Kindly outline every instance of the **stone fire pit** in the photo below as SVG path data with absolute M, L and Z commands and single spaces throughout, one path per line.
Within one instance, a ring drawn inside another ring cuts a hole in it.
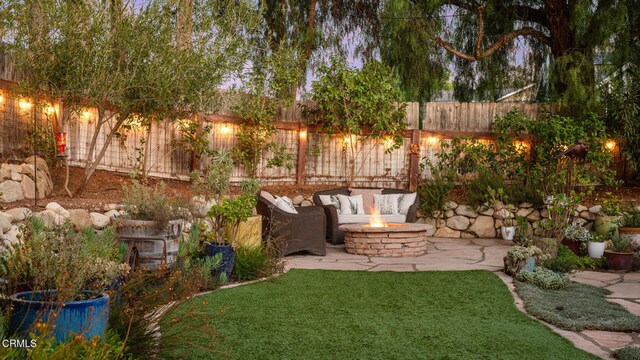
M 340 226 L 344 233 L 344 239 L 346 250 L 350 254 L 392 257 L 411 256 L 417 256 L 426 253 L 427 237 L 427 231 L 431 229 L 432 225 L 409 223 L 399 223 L 397 224 L 388 224 L 383 227 L 372 227 L 368 224 L 346 224 Z

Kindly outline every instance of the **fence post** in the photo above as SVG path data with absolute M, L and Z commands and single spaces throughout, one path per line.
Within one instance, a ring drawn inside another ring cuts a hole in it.
M 298 149 L 297 169 L 296 178 L 296 185 L 305 185 L 305 174 L 306 158 L 307 146 L 308 128 L 304 125 L 300 124 L 298 142 L 299 140 Z
M 410 191 L 416 191 L 417 187 L 418 175 L 419 171 L 420 151 L 420 130 L 414 129 L 412 132 L 412 136 L 410 148 L 409 171 L 409 187 Z

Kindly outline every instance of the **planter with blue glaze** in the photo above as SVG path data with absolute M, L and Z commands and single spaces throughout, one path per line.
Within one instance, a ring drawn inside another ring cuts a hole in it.
M 229 281 L 235 262 L 235 252 L 231 246 L 227 244 L 207 243 L 205 247 L 205 254 L 208 256 L 214 256 L 217 254 L 221 254 L 221 261 L 218 267 L 214 269 L 213 274 L 215 277 L 219 277 L 223 272 L 226 276 L 226 280 Z
M 63 342 L 70 334 L 83 335 L 87 340 L 97 336 L 104 337 L 109 317 L 109 297 L 105 292 L 92 299 L 66 302 L 55 302 L 49 301 L 57 291 L 49 290 L 47 291 L 30 291 L 17 293 L 10 296 L 11 313 L 10 318 L 10 331 L 15 334 L 33 332 L 35 323 L 47 323 L 53 314 L 57 314 L 50 324 L 55 325 L 53 332 L 56 341 Z M 84 294 L 91 295 L 87 290 Z

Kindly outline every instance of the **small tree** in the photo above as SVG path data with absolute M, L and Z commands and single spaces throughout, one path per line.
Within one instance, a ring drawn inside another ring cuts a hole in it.
M 310 123 L 320 125 L 322 130 L 330 134 L 339 134 L 344 140 L 346 183 L 351 185 L 362 166 L 356 167 L 356 155 L 360 153 L 356 141 L 380 140 L 386 138 L 391 141 L 386 151 L 397 149 L 403 144 L 403 132 L 406 128 L 406 104 L 397 104 L 402 98 L 397 79 L 385 65 L 375 61 L 369 62 L 360 70 L 349 68 L 343 58 L 333 58 L 330 66 L 320 66 L 320 78 L 312 83 L 312 98 L 316 103 L 315 107 L 305 107 L 305 112 L 310 118 Z M 367 154 L 361 163 L 366 163 Z
M 289 85 L 295 82 L 299 76 L 299 57 L 296 51 L 282 46 L 267 57 L 258 55 L 251 70 L 245 77 L 243 85 L 240 90 L 233 93 L 235 102 L 232 106 L 233 112 L 243 120 L 236 136 L 238 142 L 233 152 L 234 161 L 245 168 L 250 178 L 258 178 L 258 166 L 270 151 L 272 156 L 267 159 L 266 168 L 284 167 L 291 171 L 293 167 L 292 161 L 293 155 L 285 144 L 278 144 L 272 139 L 277 132 L 277 128 L 273 123 L 279 106 L 290 106 L 293 101 Z
M 55 0 L 38 1 L 39 25 L 45 29 L 38 32 L 38 41 L 33 41 L 32 19 L 31 2 L 27 0 L 9 0 L 1 16 L 13 38 L 12 47 L 16 53 L 21 71 L 26 75 L 19 85 L 21 90 L 31 97 L 60 99 L 70 111 L 66 115 L 82 110 L 80 106 L 97 107 L 95 125 L 85 160 L 85 174 L 76 194 L 81 194 L 105 154 L 112 139 L 127 119 L 134 116 L 151 121 L 184 118 L 219 105 L 218 89 L 232 71 L 241 69 L 247 57 L 246 43 L 257 22 L 251 1 L 219 0 L 194 0 L 192 10 L 193 30 L 190 46 L 176 45 L 175 0 L 151 0 L 135 6 L 125 6 L 122 1 L 62 2 Z M 101 132 L 105 136 L 104 141 L 98 142 Z

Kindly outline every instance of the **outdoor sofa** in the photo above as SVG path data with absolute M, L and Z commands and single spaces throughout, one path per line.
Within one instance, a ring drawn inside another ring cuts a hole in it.
M 386 188 L 363 187 L 353 188 L 343 188 L 320 191 L 313 194 L 313 199 L 314 203 L 322 207 L 326 216 L 326 230 L 327 240 L 334 244 L 340 244 L 344 243 L 344 233 L 340 230 L 339 225 L 346 224 L 368 223 L 371 215 L 371 205 L 365 200 L 365 214 L 339 214 L 339 210 L 337 205 L 328 203 L 322 201 L 323 197 L 326 200 L 328 196 L 342 195 L 349 196 L 356 193 L 366 193 L 371 191 L 385 195 L 393 194 L 410 195 L 409 199 L 415 199 L 406 205 L 403 213 L 384 215 L 380 216 L 382 220 L 388 223 L 411 223 L 416 221 L 419 202 L 417 195 L 413 192 L 407 190 Z

